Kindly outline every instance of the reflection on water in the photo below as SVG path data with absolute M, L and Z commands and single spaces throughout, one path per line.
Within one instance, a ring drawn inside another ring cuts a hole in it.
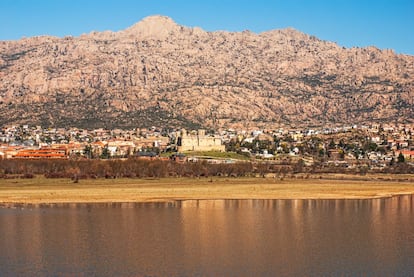
M 249 200 L 189 201 L 169 203 L 83 204 L 20 207 L 15 209 L 0 208 L 0 275 L 9 276 L 92 276 L 139 276 L 144 275 L 167 276 L 255 276 L 294 275 L 298 276 L 343 275 L 406 276 L 414 273 L 414 200 L 413 196 L 403 196 L 398 198 L 367 200 Z

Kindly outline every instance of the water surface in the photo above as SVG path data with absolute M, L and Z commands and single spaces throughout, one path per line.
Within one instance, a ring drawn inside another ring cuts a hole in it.
M 370 200 L 256 200 L 190 201 L 171 203 L 121 204 L 88 204 L 7 208 L 0 208 L 0 276 L 277 276 L 408 276 L 414 274 L 414 196 L 403 196 L 394 198 Z

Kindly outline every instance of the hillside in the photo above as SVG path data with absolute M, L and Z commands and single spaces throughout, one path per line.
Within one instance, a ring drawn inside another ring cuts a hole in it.
M 398 55 L 391 50 L 381 50 L 374 47 L 348 49 L 292 29 L 275 30 L 257 34 L 247 31 L 234 33 L 225 31 L 207 32 L 197 27 L 191 28 L 178 25 L 170 18 L 161 16 L 150 16 L 125 30 L 117 32 L 94 32 L 76 37 L 59 38 L 46 36 L 27 38 L 16 41 L 0 41 L 0 125 L 16 123 L 40 124 L 46 126 L 74 126 L 86 128 L 104 127 L 108 128 L 119 127 L 123 128 L 157 126 L 186 127 L 195 128 L 202 125 L 207 128 L 234 127 L 317 126 L 374 122 L 414 122 L 414 56 Z

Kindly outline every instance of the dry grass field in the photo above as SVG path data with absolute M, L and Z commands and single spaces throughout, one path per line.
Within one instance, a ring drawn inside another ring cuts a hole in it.
M 337 175 L 333 175 L 319 179 L 299 179 L 287 178 L 283 180 L 274 178 L 180 178 L 144 179 L 96 179 L 80 180 L 78 184 L 68 179 L 47 179 L 43 177 L 38 177 L 31 179 L 0 179 L 0 205 L 25 204 L 81 203 L 145 202 L 160 202 L 180 200 L 223 199 L 358 199 L 377 198 L 408 194 L 414 194 L 414 184 L 412 176 L 395 177 L 391 175 L 386 178 L 372 176 L 368 178 L 353 177 Z

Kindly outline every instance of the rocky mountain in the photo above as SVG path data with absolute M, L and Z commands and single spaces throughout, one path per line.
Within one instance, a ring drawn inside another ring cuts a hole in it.
M 206 32 L 199 28 L 190 28 L 178 25 L 168 17 L 152 16 L 144 19 L 128 29 L 117 32 L 94 32 L 76 37 L 59 38 L 46 36 L 27 38 L 16 41 L 0 41 L 0 124 L 27 123 L 48 126 L 76 126 L 86 128 L 104 127 L 108 128 L 121 127 L 125 128 L 150 126 L 197 127 L 215 128 L 226 127 L 239 128 L 243 127 L 318 126 L 375 122 L 404 122 L 409 123 L 414 121 L 414 56 L 396 54 L 391 50 L 381 50 L 374 47 L 348 49 L 292 29 L 275 30 L 256 34 L 248 31 L 240 32 Z

